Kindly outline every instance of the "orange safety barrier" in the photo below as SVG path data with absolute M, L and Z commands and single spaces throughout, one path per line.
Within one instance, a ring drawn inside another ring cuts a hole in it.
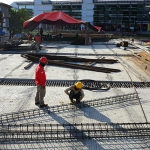
M 41 42 L 42 39 L 41 36 L 36 36 L 36 42 Z

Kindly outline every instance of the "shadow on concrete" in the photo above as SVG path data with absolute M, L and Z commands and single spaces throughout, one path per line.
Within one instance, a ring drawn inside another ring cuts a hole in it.
M 108 124 L 110 123 L 110 126 L 111 126 L 115 129 L 113 130 L 118 130 L 123 132 L 124 133 L 129 132 L 121 126 L 117 124 L 113 125 L 113 124 L 110 119 L 101 113 L 93 107 L 89 106 L 91 105 L 85 104 L 83 105 L 87 105 L 86 108 L 80 108 L 80 106 L 77 106 L 80 110 L 84 112 L 84 116 L 87 118 L 94 119 L 92 120 L 97 120 L 99 124 L 100 123 L 103 123 L 101 122 L 105 123 L 109 123 Z
M 82 143 L 82 144 L 88 148 L 88 150 L 92 149 L 90 148 L 94 149 L 94 147 L 95 147 L 100 150 L 101 150 L 105 149 L 95 140 L 91 138 L 89 138 L 91 139 L 87 141 L 88 138 L 87 136 L 88 135 L 83 134 L 84 137 L 87 137 L 87 138 L 83 139 L 73 139 L 80 143 L 81 141 Z M 59 116 L 55 113 L 50 113 L 49 115 L 60 124 L 62 124 L 63 121 L 63 124 L 70 124 L 70 122 L 66 121 L 66 120 Z M 80 133 L 80 130 L 76 128 L 72 125 L 76 130 L 78 132 L 79 131 Z M 72 133 L 72 136 L 76 136 L 76 133 Z M 93 146 L 91 146 L 89 145 L 93 144 Z M 66 127 L 65 129 L 67 129 Z M 89 144 L 90 142 L 91 144 Z
M 80 109 L 79 110 L 83 112 L 85 117 L 95 120 L 97 120 L 99 122 L 104 122 L 109 123 L 112 121 L 110 119 L 101 113 L 93 107 L 89 106 L 91 105 L 86 104 L 85 103 L 83 108 L 80 108 L 80 106 L 76 106 Z
M 87 109 L 83 108 L 82 107 L 81 109 L 79 105 L 75 106 L 79 108 L 79 110 L 80 110 L 84 112 L 85 116 L 85 117 L 90 118 L 96 120 L 100 123 L 102 122 L 107 123 L 111 123 L 111 120 L 109 118 L 102 114 L 94 108 L 87 105 L 88 109 L 86 108 Z M 86 146 L 89 150 L 91 146 L 90 147 L 89 142 L 93 142 L 90 144 L 93 144 L 93 148 L 91 149 L 94 149 L 94 147 L 97 147 L 98 149 L 103 150 L 104 148 L 97 142 L 98 141 L 92 138 L 90 138 L 90 140 L 87 141 L 87 139 L 89 139 L 89 137 L 83 133 L 84 140 L 82 139 L 75 139 L 79 142 L 81 142 L 85 145 L 83 146 Z M 52 118 L 60 124 L 62 124 L 63 127 L 67 130 L 70 130 L 67 127 L 63 126 L 63 124 L 69 124 L 71 123 L 67 121 L 62 117 L 58 115 L 60 114 L 53 113 L 53 112 L 49 114 Z M 127 130 L 122 127 L 118 125 L 115 125 L 115 128 L 120 130 L 123 132 L 127 132 Z M 79 128 L 78 130 L 74 125 L 71 126 L 78 132 L 80 132 Z M 73 134 L 71 135 L 76 137 L 76 133 L 70 133 Z M 81 121 L 79 124 L 82 123 Z M 114 125 L 111 126 L 114 127 Z M 72 118 L 74 117 L 73 115 Z

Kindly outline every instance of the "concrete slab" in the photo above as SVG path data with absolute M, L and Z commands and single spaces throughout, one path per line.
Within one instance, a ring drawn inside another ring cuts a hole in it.
M 150 121 L 150 113 L 149 109 L 150 105 L 149 100 L 149 89 L 121 88 L 113 88 L 107 91 L 96 91 L 84 90 L 85 94 L 83 101 L 93 100 L 97 99 L 126 94 L 133 93 L 138 93 L 142 107 L 139 102 L 139 100 L 129 101 L 123 103 L 119 103 L 108 105 L 93 107 L 92 106 L 79 109 L 75 110 L 71 110 L 66 112 L 57 112 L 40 116 L 35 116 L 35 118 L 29 119 L 19 120 L 14 123 L 21 124 L 29 124 L 33 123 L 38 124 L 52 124 L 56 123 L 60 124 L 71 123 L 100 123 L 104 122 L 111 123 L 109 122 L 118 123 L 124 123 L 143 122 Z M 105 56 L 105 58 L 114 59 L 118 59 L 120 63 L 112 64 L 97 64 L 94 66 L 112 68 L 122 70 L 118 73 L 108 73 L 96 72 L 84 70 L 76 69 L 47 65 L 45 69 L 47 75 L 47 79 L 54 80 L 79 80 L 86 79 L 106 81 L 140 81 L 144 80 L 149 81 L 149 76 L 134 63 L 126 57 L 122 57 L 114 56 L 114 54 L 132 54 L 130 53 L 138 50 L 136 49 L 128 50 L 126 51 L 116 47 L 115 44 L 118 40 L 112 40 L 108 45 L 102 44 L 98 45 L 97 43 L 88 46 L 70 45 L 66 44 L 60 48 L 56 48 L 52 45 L 53 48 L 46 47 L 37 53 L 57 53 L 55 54 L 64 53 L 71 53 L 75 54 L 75 57 L 81 57 L 77 55 L 82 53 L 89 54 L 96 54 L 94 56 L 81 56 L 87 58 L 97 58 L 97 54 L 112 54 L 112 56 Z M 148 149 L 150 148 L 148 143 L 150 143 L 149 139 L 131 138 L 119 138 L 115 139 L 87 139 L 81 140 L 77 139 L 73 140 L 50 141 L 30 142 L 23 142 L 9 143 L 1 144 L 1 149 L 88 149 L 92 150 L 115 149 Z M 34 105 L 34 101 L 36 90 L 36 86 L 14 86 L 0 85 L 0 114 L 9 113 L 28 110 L 33 109 L 38 109 L 38 106 Z M 34 79 L 34 74 L 35 68 L 37 64 L 35 64 L 26 70 L 24 68 L 29 62 L 18 54 L 0 54 L 0 65 L 1 71 L 0 78 L 9 78 L 30 79 Z M 63 91 L 68 87 L 46 87 L 46 91 L 45 102 L 50 106 L 65 104 L 69 104 L 70 102 L 67 95 Z M 144 115 L 144 114 L 146 115 L 146 120 Z

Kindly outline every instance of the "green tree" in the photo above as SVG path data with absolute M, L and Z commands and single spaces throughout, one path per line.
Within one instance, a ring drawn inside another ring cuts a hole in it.
M 31 18 L 32 17 L 31 14 L 32 13 L 30 13 L 24 8 L 18 10 L 11 8 L 9 11 L 10 16 L 10 20 L 9 25 L 11 31 L 13 31 L 13 33 L 18 33 L 19 31 L 19 33 L 23 31 L 23 22 Z

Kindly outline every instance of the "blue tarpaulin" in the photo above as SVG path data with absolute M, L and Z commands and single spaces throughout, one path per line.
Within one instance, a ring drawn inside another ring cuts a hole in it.
M 0 28 L 0 35 L 4 35 L 6 33 L 2 31 L 2 28 Z

